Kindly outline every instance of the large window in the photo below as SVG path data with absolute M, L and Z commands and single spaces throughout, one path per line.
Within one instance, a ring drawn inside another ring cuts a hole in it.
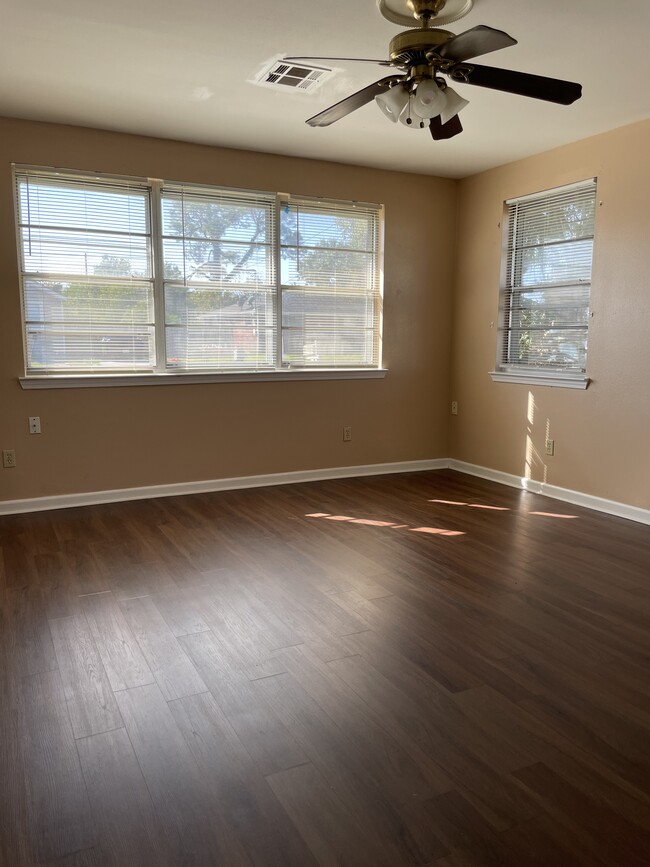
M 549 377 L 584 378 L 586 373 L 587 347 L 595 210 L 596 184 L 592 180 L 507 202 L 507 244 L 504 260 L 504 278 L 502 286 L 498 371 L 515 374 L 527 372 Z
M 21 168 L 16 170 L 17 212 L 21 265 L 27 375 L 283 371 L 308 368 L 341 369 L 378 368 L 380 361 L 381 294 L 380 267 L 381 208 L 375 205 L 289 197 L 285 195 Z

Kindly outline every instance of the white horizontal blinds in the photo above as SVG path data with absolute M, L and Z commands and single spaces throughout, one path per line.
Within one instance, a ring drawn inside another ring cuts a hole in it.
M 275 194 L 187 186 L 164 183 L 162 191 L 162 249 L 164 265 L 166 364 L 169 369 L 260 369 L 274 367 L 276 333 Z
M 584 373 L 586 366 L 587 340 L 594 229 L 596 183 L 591 181 L 508 202 L 508 247 L 506 280 L 504 290 L 504 313 L 501 369 L 533 368 Z
M 378 364 L 381 306 L 379 260 L 380 206 L 292 198 L 281 209 L 281 298 L 282 320 L 282 364 L 294 367 L 370 367 Z
M 106 180 L 43 170 L 21 170 L 16 173 L 19 247 L 21 261 L 27 371 L 34 373 L 65 371 L 133 371 L 153 368 L 155 354 L 149 190 L 143 183 Z
M 250 370 L 295 367 L 374 367 L 378 366 L 381 318 L 380 255 L 381 206 L 298 198 L 279 208 L 277 194 L 103 176 L 78 172 L 20 167 L 16 169 L 17 224 L 22 276 L 27 374 L 116 371 Z

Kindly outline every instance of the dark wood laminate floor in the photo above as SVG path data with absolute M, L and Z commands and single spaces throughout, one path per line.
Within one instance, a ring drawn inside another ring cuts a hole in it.
M 337 867 L 589 865 L 632 867 L 650 864 L 650 630 L 650 528 L 472 478 L 442 471 L 133 502 L 0 518 L 1 668 L 0 858 L 2 865 L 68 867 L 212 865 L 227 867 Z

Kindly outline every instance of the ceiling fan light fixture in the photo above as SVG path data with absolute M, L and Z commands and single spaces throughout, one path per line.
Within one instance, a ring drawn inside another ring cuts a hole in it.
M 437 83 L 434 79 L 426 78 L 418 83 L 414 99 L 413 107 L 415 111 L 420 117 L 431 118 L 440 114 L 444 109 L 446 105 L 446 97 L 445 92 Z
M 463 98 L 455 91 L 451 87 L 447 87 L 445 91 L 446 101 L 444 108 L 440 111 L 440 115 L 442 124 L 446 123 L 453 117 L 459 114 L 469 103 L 468 101 Z
M 415 109 L 415 98 L 411 95 L 399 118 L 400 122 L 411 129 L 422 129 L 428 127 L 431 119 L 420 116 Z
M 409 93 L 403 85 L 397 84 L 386 91 L 376 96 L 375 101 L 386 117 L 393 122 L 396 123 L 409 102 Z

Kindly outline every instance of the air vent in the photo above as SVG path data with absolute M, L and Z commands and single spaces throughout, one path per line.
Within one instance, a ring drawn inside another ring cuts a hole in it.
M 273 87 L 275 89 L 291 89 L 295 91 L 312 91 L 322 84 L 325 80 L 333 75 L 333 70 L 325 67 L 316 67 L 302 63 L 298 64 L 293 64 L 280 60 L 275 62 L 270 66 L 265 68 L 255 79 L 254 83 L 263 86 Z

